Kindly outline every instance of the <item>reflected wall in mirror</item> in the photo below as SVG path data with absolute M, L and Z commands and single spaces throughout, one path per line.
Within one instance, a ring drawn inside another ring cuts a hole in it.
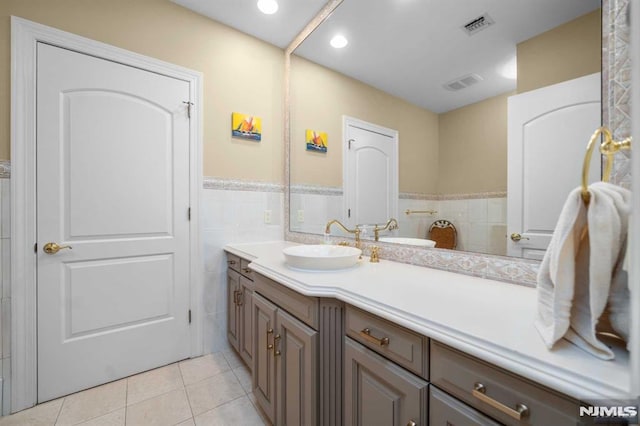
M 438 220 L 449 220 L 457 230 L 457 250 L 503 255 L 507 254 L 507 203 L 508 169 L 507 98 L 599 72 L 601 64 L 601 29 L 600 2 L 592 0 L 522 0 L 390 1 L 345 0 L 335 12 L 307 38 L 291 57 L 290 124 L 290 231 L 322 234 L 327 220 L 336 219 L 349 223 L 357 215 L 344 197 L 345 174 L 343 161 L 349 142 L 345 135 L 345 120 L 352 118 L 398 132 L 398 193 L 396 217 L 400 228 L 386 236 L 427 238 L 430 225 Z M 305 132 L 308 128 L 328 133 L 327 153 L 306 151 Z M 338 32 L 347 38 L 348 45 L 340 50 L 331 47 L 329 42 Z M 584 128 L 585 137 L 577 141 L 582 151 L 594 127 Z M 582 158 L 570 158 L 565 164 L 580 171 Z M 465 24 L 473 22 L 481 29 L 470 35 L 465 32 Z M 362 170 L 361 176 L 376 176 L 379 170 Z M 577 186 L 580 175 L 577 171 L 570 188 Z M 364 238 L 373 238 L 373 234 L 365 229 Z M 555 172 L 549 170 L 550 186 Z M 538 165 L 543 170 L 550 165 Z

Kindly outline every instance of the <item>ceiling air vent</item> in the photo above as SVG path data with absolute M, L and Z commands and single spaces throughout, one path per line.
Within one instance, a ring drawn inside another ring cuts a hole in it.
M 469 74 L 450 81 L 444 84 L 443 87 L 448 90 L 453 91 L 457 91 L 466 88 L 483 80 L 478 74 Z
M 469 36 L 473 35 L 487 28 L 495 23 L 493 19 L 486 13 L 476 18 L 461 27 L 465 32 Z

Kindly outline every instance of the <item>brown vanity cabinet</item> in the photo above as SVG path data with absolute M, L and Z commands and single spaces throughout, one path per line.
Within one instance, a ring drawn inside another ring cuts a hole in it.
M 429 395 L 429 425 L 434 426 L 447 426 L 451 425 L 460 426 L 498 426 L 501 424 L 496 422 L 467 405 L 445 393 L 441 391 L 434 386 L 430 386 Z
M 586 421 L 578 418 L 580 402 L 502 369 L 432 340 L 430 353 L 431 361 L 431 383 L 476 410 L 506 425 L 552 425 L 557 426 L 582 424 Z
M 363 426 L 406 426 L 427 425 L 427 399 L 428 383 L 424 380 L 407 371 L 369 349 L 347 337 L 345 343 L 345 424 Z
M 227 330 L 228 340 L 231 346 L 238 352 L 245 363 L 251 370 L 253 363 L 253 334 L 252 307 L 253 295 L 255 286 L 252 277 L 253 271 L 248 268 L 249 261 L 241 258 L 230 253 L 227 253 L 227 284 L 228 292 L 227 299 L 228 303 L 227 310 L 227 317 L 228 323 Z
M 416 333 L 353 306 L 347 306 L 345 316 L 345 423 L 349 425 L 427 425 L 428 385 L 428 339 Z
M 271 422 L 276 425 L 318 425 L 318 331 L 292 315 L 284 307 L 290 307 L 296 311 L 306 313 L 317 319 L 318 299 L 300 295 L 265 278 L 258 276 L 257 285 L 258 291 L 254 294 L 253 311 L 255 338 L 253 380 L 254 394 L 258 403 Z

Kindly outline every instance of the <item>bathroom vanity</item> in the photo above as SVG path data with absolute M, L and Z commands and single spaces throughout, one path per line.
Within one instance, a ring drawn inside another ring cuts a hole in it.
M 252 370 L 254 393 L 261 408 L 273 424 L 336 425 L 428 425 L 453 424 L 563 425 L 588 424 L 590 419 L 579 417 L 579 406 L 596 400 L 622 398 L 628 394 L 628 353 L 617 347 L 615 361 L 601 361 L 564 341 L 548 351 L 532 325 L 536 304 L 535 289 L 384 260 L 377 264 L 369 263 L 367 257 L 353 268 L 338 271 L 304 272 L 291 269 L 285 264 L 282 249 L 295 244 L 287 242 L 227 245 L 229 268 L 229 340 Z M 244 352 L 253 348 L 252 357 Z

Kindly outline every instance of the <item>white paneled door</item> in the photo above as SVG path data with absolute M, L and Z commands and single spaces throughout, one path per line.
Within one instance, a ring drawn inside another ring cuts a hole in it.
M 397 219 L 398 193 L 398 132 L 394 130 L 385 128 L 349 117 L 344 117 L 344 194 L 346 223 L 352 227 L 361 224 L 383 224 L 392 217 Z
M 37 255 L 38 351 L 38 402 L 44 401 L 185 358 L 190 355 L 189 297 L 190 282 L 189 187 L 189 119 L 187 109 L 190 91 L 188 82 L 72 51 L 39 43 L 37 51 Z
M 601 124 L 601 105 L 600 72 L 510 97 L 508 101 L 508 224 L 507 255 L 541 260 L 549 243 L 562 208 L 570 191 L 579 186 L 581 182 L 583 159 L 587 144 L 592 134 Z M 597 181 L 600 177 L 600 163 L 594 159 L 590 166 L 590 181 Z

